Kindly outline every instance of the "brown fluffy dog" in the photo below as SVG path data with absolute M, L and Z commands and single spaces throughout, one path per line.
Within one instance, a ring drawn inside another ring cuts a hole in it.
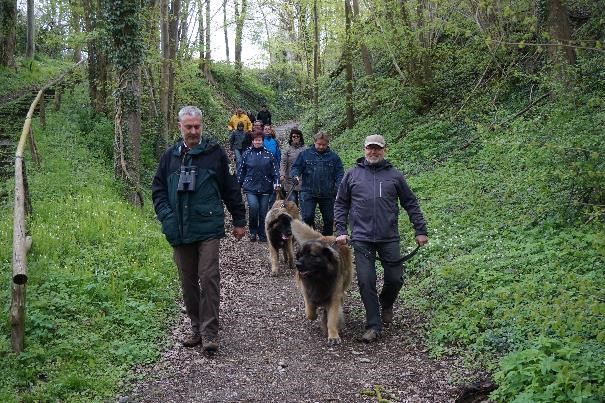
M 343 307 L 344 296 L 352 281 L 352 255 L 349 248 L 335 243 L 335 236 L 323 236 L 299 220 L 292 220 L 291 225 L 294 237 L 301 246 L 297 256 L 295 277 L 298 286 L 302 293 L 304 300 L 306 317 L 310 320 L 315 320 L 317 316 L 317 308 L 324 307 L 321 324 L 323 328 L 327 328 L 329 344 L 337 344 L 341 342 L 339 331 L 344 322 Z
M 268 240 L 268 245 L 271 262 L 271 274 L 275 276 L 279 274 L 279 251 L 283 250 L 284 261 L 292 270 L 294 267 L 294 255 L 291 224 L 293 219 L 300 219 L 300 215 L 298 207 L 295 203 L 291 201 L 277 200 L 267 214 L 265 221 L 265 230 Z

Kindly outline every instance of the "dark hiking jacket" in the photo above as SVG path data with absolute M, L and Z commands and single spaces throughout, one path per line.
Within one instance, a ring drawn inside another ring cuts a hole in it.
M 152 198 L 157 218 L 162 224 L 162 231 L 170 244 L 174 246 L 212 239 L 218 239 L 225 236 L 224 221 L 224 204 L 233 218 L 233 226 L 242 227 L 246 226 L 245 209 L 238 183 L 229 171 L 229 163 L 225 151 L 215 143 L 203 137 L 199 144 L 181 155 L 182 141 L 167 150 L 162 156 L 152 183 Z M 195 166 L 197 170 L 194 191 L 176 191 L 181 171 L 181 165 L 188 167 Z
M 395 168 L 386 160 L 376 166 L 365 164 L 365 158 L 359 158 L 355 166 L 347 171 L 342 181 L 335 201 L 334 212 L 337 235 L 347 234 L 347 224 L 350 224 L 351 234 L 351 241 L 384 242 L 399 241 L 400 237 L 398 228 L 399 204 L 405 209 L 415 231 L 415 235 L 427 234 L 426 224 L 417 201 L 416 197 L 407 184 L 402 173 Z

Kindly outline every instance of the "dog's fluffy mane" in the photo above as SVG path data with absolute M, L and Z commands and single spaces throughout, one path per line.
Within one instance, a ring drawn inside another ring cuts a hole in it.
M 294 219 L 291 223 L 292 234 L 298 243 L 302 245 L 304 243 L 311 240 L 324 240 L 324 236 L 310 227 L 302 221 L 298 219 Z

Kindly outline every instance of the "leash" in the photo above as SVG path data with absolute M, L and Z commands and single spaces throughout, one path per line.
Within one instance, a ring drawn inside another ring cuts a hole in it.
M 357 252 L 361 253 L 364 256 L 369 259 L 375 259 L 379 261 L 384 264 L 393 265 L 398 265 L 403 263 L 410 259 L 417 253 L 420 248 L 420 245 L 417 245 L 413 251 L 409 253 L 397 260 L 393 261 L 383 259 L 378 256 L 373 255 L 366 249 L 358 245 L 356 245 L 352 242 L 353 249 Z

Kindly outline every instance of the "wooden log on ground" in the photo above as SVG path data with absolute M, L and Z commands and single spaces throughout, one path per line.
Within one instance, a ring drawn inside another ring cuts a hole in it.
M 23 351 L 25 326 L 25 300 L 26 286 L 12 283 L 12 292 L 10 312 L 11 336 L 11 347 L 14 352 L 19 353 Z

